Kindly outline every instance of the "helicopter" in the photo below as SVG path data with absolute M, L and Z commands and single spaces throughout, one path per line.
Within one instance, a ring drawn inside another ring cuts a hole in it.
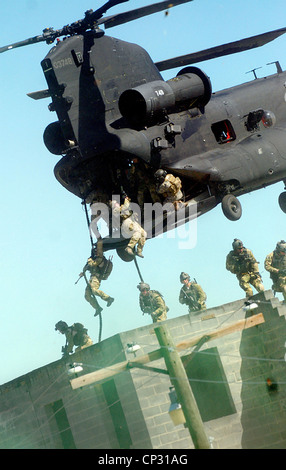
M 84 205 L 94 202 L 89 195 L 103 193 L 108 201 L 118 194 L 121 202 L 130 193 L 132 203 L 138 203 L 136 193 L 130 184 L 130 170 L 138 160 L 150 179 L 159 168 L 180 178 L 185 203 L 181 212 L 170 208 L 171 218 L 165 212 L 160 220 L 152 214 L 143 224 L 149 238 L 178 226 L 208 212 L 220 204 L 224 214 L 229 220 L 236 221 L 243 215 L 239 196 L 281 181 L 286 185 L 285 122 L 284 114 L 286 74 L 277 61 L 275 74 L 240 85 L 213 93 L 210 78 L 196 65 L 200 62 L 262 46 L 275 39 L 286 32 L 283 28 L 205 50 L 154 63 L 143 47 L 106 35 L 101 26 L 107 29 L 191 1 L 183 0 L 165 1 L 111 16 L 103 16 L 109 9 L 128 0 L 110 0 L 99 9 L 86 11 L 84 18 L 57 30 L 46 28 L 41 35 L 0 48 L 0 52 L 44 41 L 48 44 L 56 42 L 41 63 L 48 89 L 27 94 L 33 99 L 52 98 L 48 108 L 57 115 L 57 120 L 48 125 L 44 132 L 44 143 L 50 152 L 61 157 L 54 169 L 55 176 L 61 185 L 80 199 Z M 126 254 L 125 247 L 128 241 L 113 230 L 104 240 L 104 251 L 114 249 L 125 262 L 135 258 Z M 166 81 L 162 78 L 161 71 L 182 67 L 175 77 Z M 286 214 L 286 190 L 279 197 L 279 206 Z M 146 204 L 151 202 L 150 195 L 146 194 Z

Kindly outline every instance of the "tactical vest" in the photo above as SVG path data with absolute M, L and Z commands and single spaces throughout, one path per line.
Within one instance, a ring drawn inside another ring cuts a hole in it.
M 194 299 L 196 301 L 197 301 L 199 297 L 198 292 L 194 285 L 194 283 L 190 283 L 192 284 L 188 287 L 183 287 L 182 290 L 186 297 L 186 301 L 187 300 L 192 303 Z
M 239 268 L 240 273 L 242 273 L 250 271 L 252 267 L 254 262 L 252 258 L 248 255 L 246 247 L 245 249 L 244 247 L 242 252 L 238 254 L 233 251 L 232 253 L 234 253 L 232 255 L 236 265 L 240 267 Z
M 150 290 L 148 296 L 143 296 L 141 293 L 140 298 L 140 303 L 143 308 L 150 309 L 153 311 L 155 308 L 155 298 L 158 296 L 164 301 L 163 295 L 159 292 L 156 290 Z M 165 304 L 166 311 L 167 311 L 168 313 L 169 309 Z
M 104 256 L 103 262 L 103 266 L 97 266 L 97 273 L 101 280 L 107 280 L 112 271 L 113 267 L 113 262 L 112 264 L 111 258 L 107 259 Z
M 277 269 L 284 271 L 286 271 L 286 255 L 282 256 L 279 256 L 275 250 L 273 253 L 272 266 Z

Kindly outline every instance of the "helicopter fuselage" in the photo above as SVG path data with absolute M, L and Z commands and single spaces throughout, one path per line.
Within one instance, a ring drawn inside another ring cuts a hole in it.
M 185 67 L 173 80 L 165 81 L 148 54 L 143 48 L 105 35 L 99 30 L 67 38 L 54 46 L 42 62 L 52 102 L 49 108 L 57 113 L 58 121 L 47 127 L 43 138 L 50 152 L 63 156 L 54 169 L 56 177 L 65 188 L 84 200 L 89 191 L 99 185 L 104 186 L 110 196 L 122 189 L 122 182 L 118 181 L 116 174 L 121 169 L 126 171 L 134 158 L 139 158 L 155 171 L 159 168 L 163 168 L 181 177 L 186 198 L 194 201 L 212 199 L 211 205 L 206 204 L 203 213 L 221 202 L 223 196 L 229 193 L 240 195 L 286 179 L 286 72 L 278 73 L 212 94 L 209 78 L 197 67 Z

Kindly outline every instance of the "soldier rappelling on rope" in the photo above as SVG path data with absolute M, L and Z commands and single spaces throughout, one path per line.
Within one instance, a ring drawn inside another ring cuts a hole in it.
M 96 244 L 92 249 L 91 255 L 88 259 L 82 271 L 79 275 L 79 279 L 84 276 L 87 284 L 85 291 L 85 298 L 91 305 L 95 310 L 95 316 L 99 315 L 103 308 L 99 305 L 96 297 L 98 297 L 105 301 L 108 307 L 114 302 L 114 298 L 107 294 L 103 291 L 99 289 L 102 280 L 107 280 L 113 268 L 113 264 L 111 258 L 107 259 L 103 253 L 103 243 L 101 238 L 99 238 Z M 90 271 L 90 278 L 88 282 L 86 275 L 86 271 Z
M 147 234 L 144 230 L 139 223 L 136 215 L 133 211 L 131 207 L 131 202 L 130 198 L 126 196 L 122 205 L 119 204 L 118 201 L 114 200 L 110 202 L 111 209 L 113 214 L 115 218 L 120 218 L 120 225 L 123 236 L 129 240 L 127 247 L 125 249 L 126 253 L 132 256 L 136 255 L 141 258 L 145 258 L 142 253 L 146 240 Z

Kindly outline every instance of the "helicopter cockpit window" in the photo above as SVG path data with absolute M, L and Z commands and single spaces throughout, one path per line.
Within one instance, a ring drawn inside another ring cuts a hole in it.
M 224 120 L 213 124 L 211 127 L 212 131 L 213 132 L 216 139 L 219 144 L 222 144 L 235 140 L 236 136 L 233 128 L 229 120 Z

